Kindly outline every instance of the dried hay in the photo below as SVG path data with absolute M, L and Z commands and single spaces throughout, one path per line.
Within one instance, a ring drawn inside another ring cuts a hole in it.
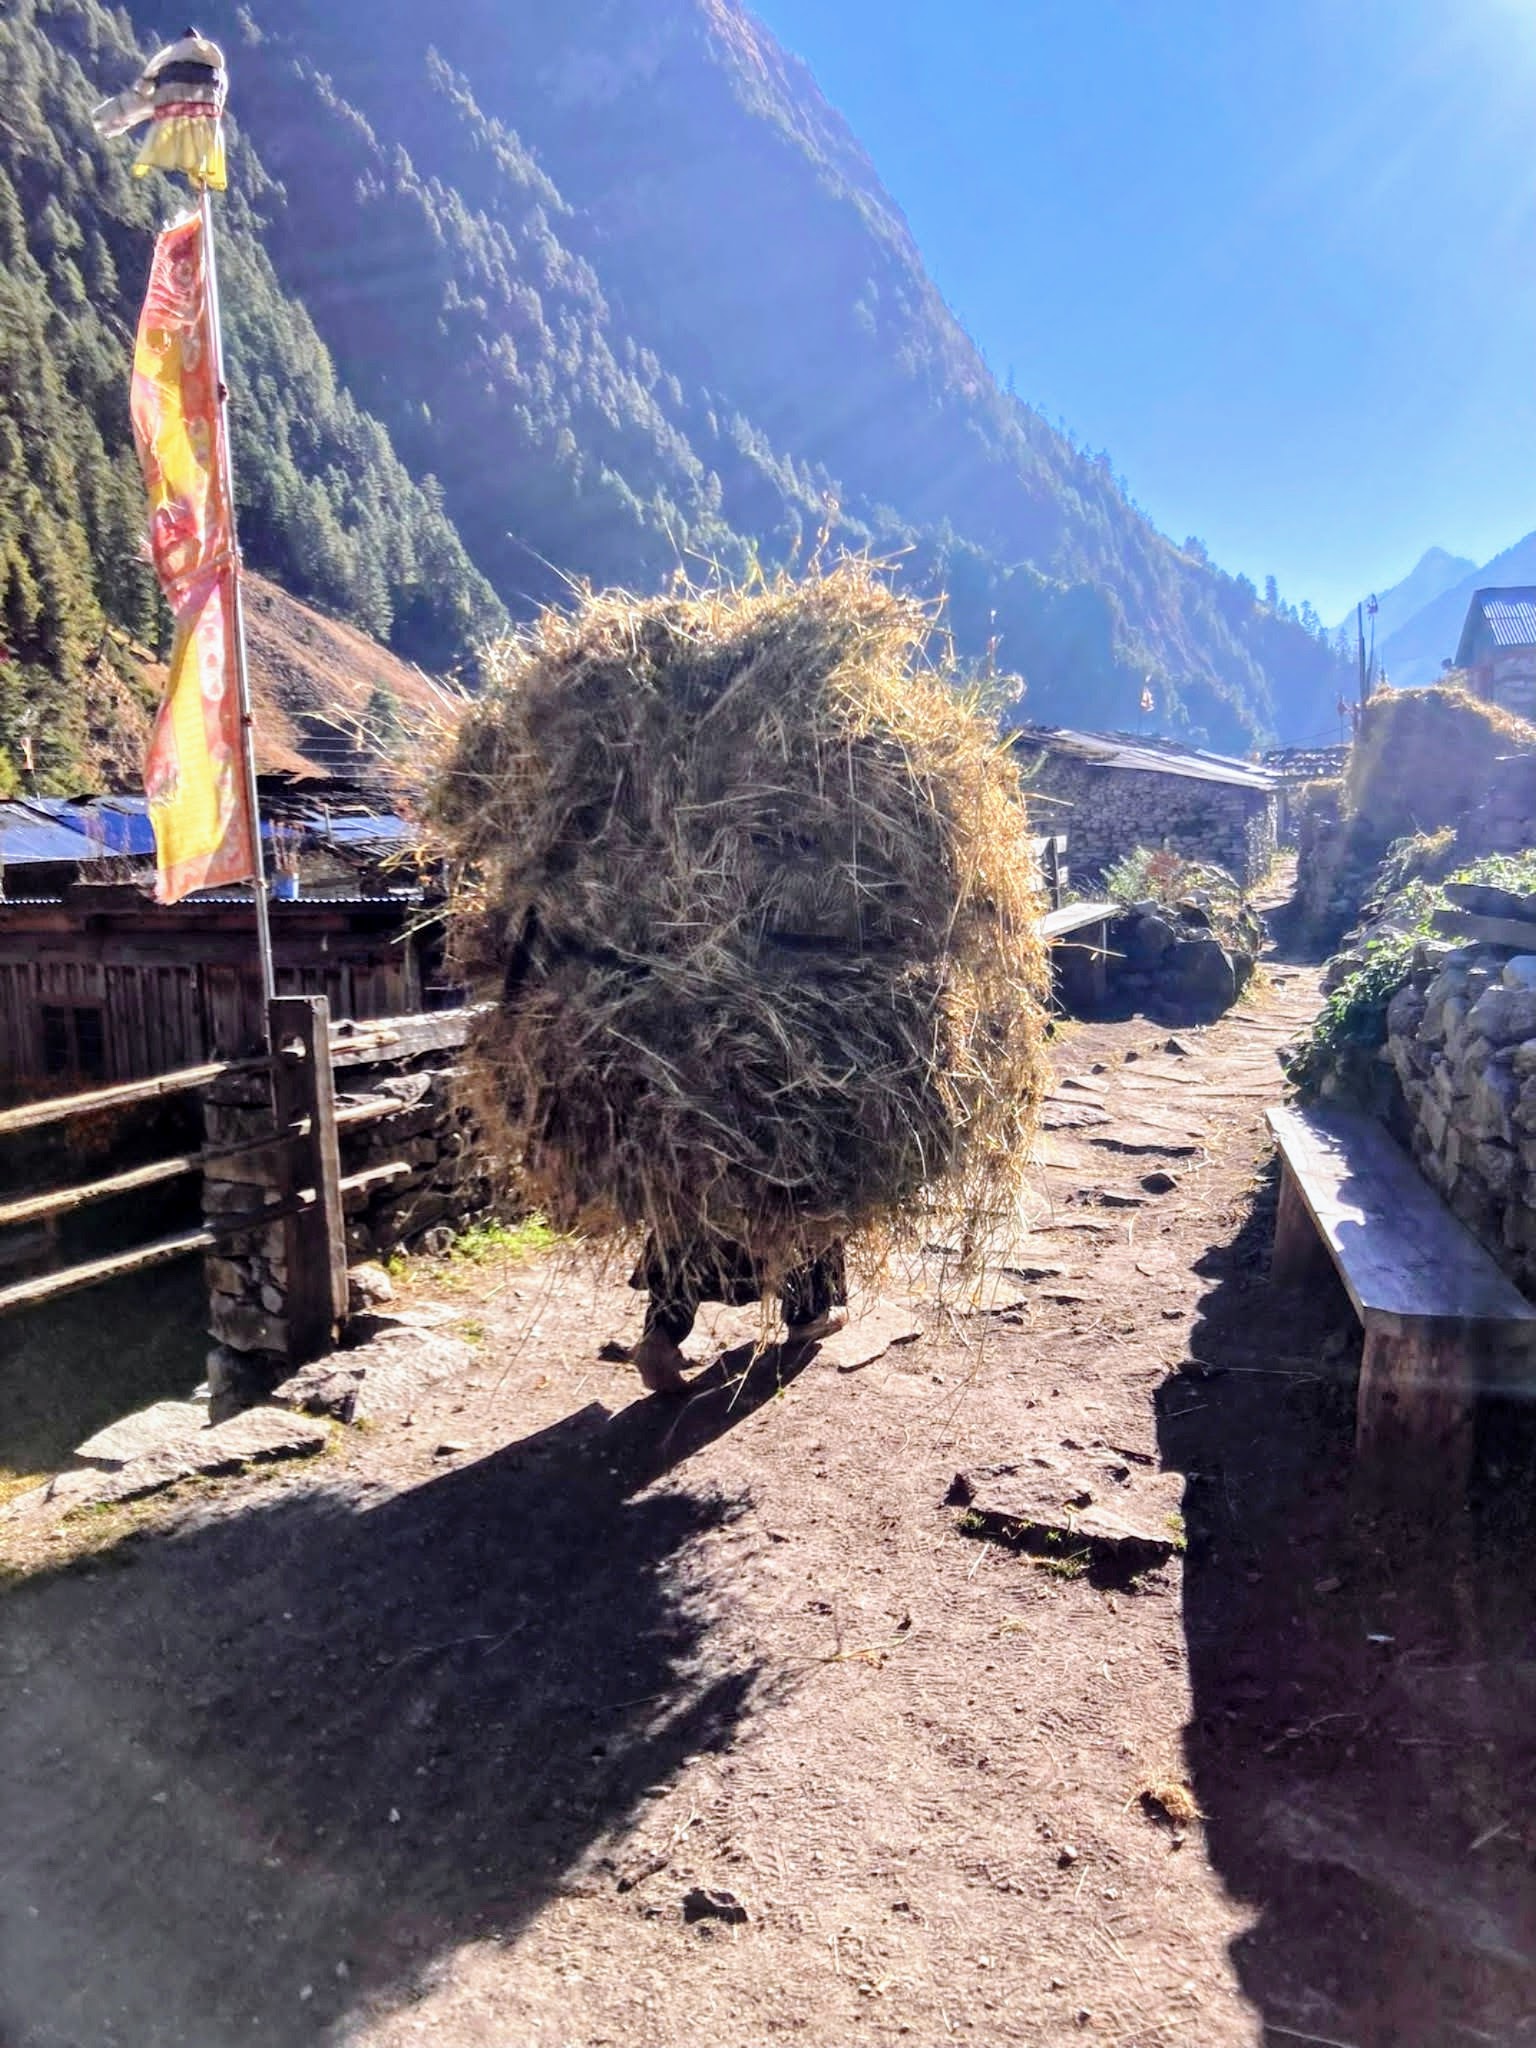
M 1493 764 L 1501 756 L 1536 750 L 1536 727 L 1451 683 L 1419 689 L 1378 691 L 1365 705 L 1347 766 L 1347 800 L 1352 819 L 1368 844 L 1383 851 L 1395 839 L 1457 825 L 1487 792 Z
M 528 1197 L 563 1231 L 653 1234 L 663 1247 L 746 1246 L 766 1288 L 835 1235 L 891 1236 L 937 1206 L 972 1253 L 1014 1223 L 1042 1070 L 1048 967 L 1038 924 L 1043 905 L 1012 755 L 949 678 L 923 665 L 927 615 L 858 562 L 799 583 L 784 578 L 743 592 L 718 586 L 655 599 L 591 592 L 503 650 L 488 694 L 465 709 L 438 777 L 434 816 L 456 874 L 449 951 L 466 980 L 498 999 L 472 1040 L 483 1096 L 502 1114 Z

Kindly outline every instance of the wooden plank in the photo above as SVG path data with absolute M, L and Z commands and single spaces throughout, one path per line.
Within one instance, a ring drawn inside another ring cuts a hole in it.
M 399 1160 L 356 1172 L 342 1178 L 339 1184 L 343 1192 L 354 1192 L 387 1182 L 408 1174 L 412 1171 L 408 1163 Z
M 1526 1300 L 1467 1229 L 1452 1215 L 1383 1126 L 1367 1116 L 1342 1111 L 1271 1108 L 1265 1116 L 1303 1200 L 1363 1322 L 1402 1335 L 1426 1325 L 1498 1325 L 1511 1334 L 1536 1340 L 1536 1306 Z
M 36 1306 L 70 1292 L 101 1283 L 213 1247 L 218 1238 L 212 1230 L 200 1229 L 165 1238 L 114 1256 L 74 1266 L 0 1289 L 0 1313 Z
M 0 1205 L 0 1229 L 72 1211 L 93 1202 L 137 1191 L 202 1169 L 203 1158 L 200 1153 L 171 1157 L 91 1183 L 77 1184 Z
M 336 1123 L 338 1128 L 349 1128 L 376 1121 L 405 1112 L 408 1106 L 393 1096 L 374 1095 L 336 1109 Z
M 1295 1173 L 1287 1159 L 1282 1158 L 1281 1180 L 1269 1277 L 1278 1285 L 1295 1285 L 1312 1279 L 1332 1265 L 1331 1255 L 1303 1199 Z
M 1518 952 L 1536 952 L 1536 922 L 1480 915 L 1447 907 L 1434 913 L 1433 922 L 1437 934 L 1467 943 L 1476 943 L 1512 949 Z
M 346 1251 L 333 1078 L 329 1053 L 329 1005 L 323 996 L 276 997 L 269 1007 L 268 1026 L 272 1048 L 276 1116 L 279 1129 L 308 1123 L 307 1135 L 289 1149 L 290 1192 L 296 1193 L 301 1181 L 314 1189 L 314 1203 L 291 1217 L 285 1225 L 288 1297 L 285 1311 L 291 1364 L 305 1364 L 331 1347 L 348 1310 Z
M 1406 1334 L 1368 1326 L 1357 1391 L 1356 1448 L 1361 1459 L 1401 1505 L 1411 1494 L 1455 1508 L 1462 1502 L 1473 1458 L 1477 1393 L 1499 1386 L 1503 1361 L 1489 1325 L 1470 1331 L 1427 1325 Z
M 235 1061 L 216 1061 L 152 1078 L 46 1099 L 0 1112 L 0 1137 L 21 1130 L 39 1127 L 71 1116 L 143 1102 L 198 1088 L 228 1073 L 260 1070 L 268 1064 L 265 1057 Z
M 1041 928 L 1047 943 L 1055 943 L 1059 938 L 1090 925 L 1106 923 L 1121 914 L 1121 906 L 1111 900 L 1070 904 L 1049 912 L 1043 917 Z
M 430 1051 L 455 1048 L 466 1041 L 475 1011 L 465 1008 L 396 1018 L 344 1034 L 332 1033 L 330 1049 L 332 1066 L 338 1068 L 413 1057 Z

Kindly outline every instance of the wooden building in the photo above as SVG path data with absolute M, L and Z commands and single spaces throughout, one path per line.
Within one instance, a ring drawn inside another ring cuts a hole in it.
M 148 826 L 140 798 L 77 801 L 24 799 L 0 808 L 0 1103 L 56 1094 L 103 1082 L 135 1079 L 251 1050 L 260 1043 L 263 1011 L 249 890 L 210 892 L 167 907 L 153 900 L 145 854 Z M 387 863 L 406 833 L 397 818 L 357 810 L 316 820 L 275 800 L 271 816 L 264 789 L 263 827 L 299 894 L 273 896 L 271 919 L 278 993 L 325 994 L 337 1019 L 414 1013 L 449 998 L 437 972 L 437 923 L 418 933 L 424 892 Z
M 59 899 L 0 903 L 0 1100 L 15 1101 L 110 1081 L 134 1079 L 249 1051 L 261 1041 L 262 1006 L 250 898 L 224 895 L 160 907 L 133 885 L 75 884 Z M 276 901 L 270 906 L 278 993 L 325 994 L 337 1019 L 412 1013 L 428 1007 L 420 940 L 409 928 L 420 895 Z
M 1466 672 L 1472 693 L 1525 719 L 1536 719 L 1536 586 L 1478 589 L 1471 599 L 1453 665 Z

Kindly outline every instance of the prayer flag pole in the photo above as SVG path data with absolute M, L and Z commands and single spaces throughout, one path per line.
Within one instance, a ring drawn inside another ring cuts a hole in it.
M 158 900 L 172 903 L 200 889 L 250 879 L 265 1013 L 276 992 L 259 805 L 211 191 L 227 186 L 222 119 L 228 89 L 224 56 L 218 46 L 189 28 L 179 40 L 156 52 L 132 87 L 95 110 L 94 125 L 108 137 L 148 123 L 134 171 L 182 172 L 198 193 L 198 211 L 160 232 L 135 345 L 131 410 L 150 506 L 150 553 L 177 625 L 169 678 L 146 756 L 145 783 L 156 840 Z
M 229 396 L 225 375 L 220 300 L 210 185 L 202 183 L 200 203 L 213 374 L 217 404 L 217 458 L 229 522 L 229 560 L 227 570 L 241 740 L 241 760 L 245 799 L 251 824 L 252 877 L 257 943 L 262 981 L 264 1015 L 276 992 L 268 895 L 260 819 L 253 716 L 244 617 L 241 561 L 236 520 L 233 462 L 228 412 Z

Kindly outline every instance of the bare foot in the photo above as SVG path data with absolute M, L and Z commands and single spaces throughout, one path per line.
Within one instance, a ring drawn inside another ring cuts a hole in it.
M 677 1394 L 686 1390 L 685 1369 L 687 1362 L 679 1347 L 660 1331 L 653 1331 L 642 1338 L 630 1356 L 647 1390 L 656 1393 Z
M 788 1341 L 792 1344 L 817 1342 L 843 1329 L 848 1324 L 849 1314 L 847 1307 L 839 1305 L 830 1309 L 820 1316 L 806 1322 L 789 1324 L 787 1330 Z

